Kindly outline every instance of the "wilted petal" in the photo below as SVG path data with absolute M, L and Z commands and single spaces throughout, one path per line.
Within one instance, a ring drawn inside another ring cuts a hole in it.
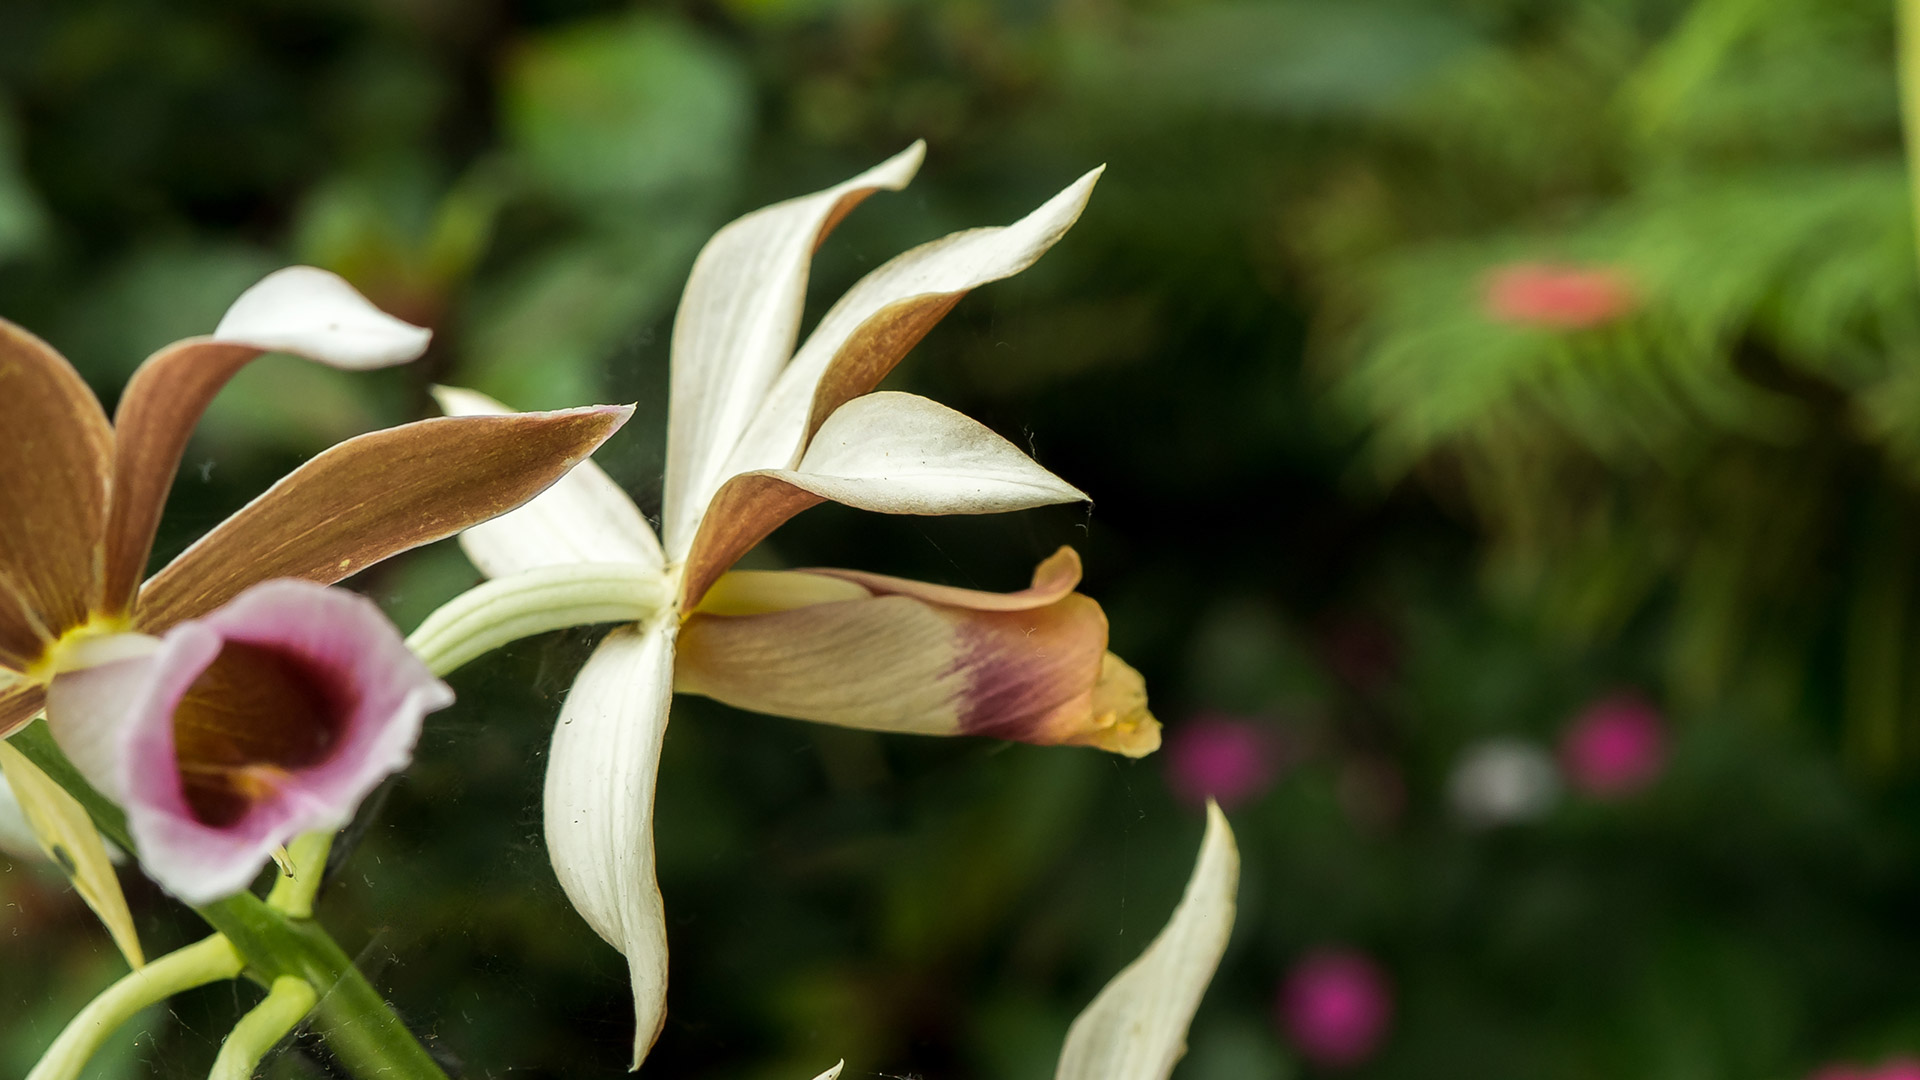
M 774 385 L 721 475 L 793 466 L 811 435 L 842 405 L 872 390 L 914 345 L 971 289 L 1014 275 L 1032 265 L 1076 223 L 1103 169 L 1094 169 L 1012 226 L 963 231 L 921 246 L 890 261 L 861 280 L 831 308 Z
M 381 312 L 338 276 L 309 266 L 278 270 L 244 292 L 226 313 L 213 337 L 183 340 L 160 350 L 143 363 L 128 382 L 115 415 L 116 455 L 107 541 L 104 599 L 108 611 L 119 613 L 130 609 L 145 571 L 154 532 L 191 432 L 218 391 L 245 365 L 266 351 L 285 351 L 340 368 L 365 370 L 414 360 L 425 348 L 432 333 Z
M 683 625 L 675 670 L 676 688 L 763 713 L 864 729 L 941 735 L 970 734 L 1043 744 L 1089 745 L 1136 757 L 1158 748 L 1159 727 L 1146 708 L 1144 685 L 1137 673 L 1106 651 L 1107 624 L 1097 602 L 1059 588 L 1066 562 L 1058 557 L 1041 566 L 1035 588 L 1019 594 L 987 594 L 866 575 L 864 587 L 842 571 L 728 574 L 713 591 L 714 605 L 703 605 Z M 925 599 L 923 590 L 963 604 Z M 834 582 L 828 590 L 807 577 Z
M 637 1017 L 633 1064 L 636 1069 L 664 1025 L 668 951 L 663 909 L 655 875 L 652 817 L 656 776 L 672 690 L 674 626 L 667 618 L 644 630 L 632 627 L 615 630 L 601 643 L 579 673 L 563 705 L 555 731 L 546 778 L 544 814 L 547 843 L 555 871 L 571 902 L 597 933 L 627 957 Z
M 0 639 L 0 666 L 24 671 L 62 632 L 84 623 L 100 592 L 99 543 L 104 531 L 113 437 L 97 399 L 73 368 L 45 342 L 10 322 L 0 320 Z
M 44 704 L 44 691 L 39 685 L 25 682 L 9 683 L 0 672 L 0 738 L 8 737 L 31 721 L 40 711 Z
M 820 430 L 796 469 L 767 470 L 733 477 L 715 498 L 687 560 L 683 604 L 691 607 L 719 575 L 793 514 L 828 499 L 861 509 L 887 513 L 930 515 L 995 513 L 1087 499 L 1086 495 L 1038 465 L 1010 442 L 963 414 L 916 395 L 883 391 L 856 399 L 839 408 Z
M 276 849 L 300 833 L 343 825 L 373 786 L 408 763 L 424 714 L 452 703 L 452 692 L 423 666 L 373 603 L 350 592 L 289 580 L 258 585 L 210 615 L 174 626 L 149 655 L 57 676 L 50 689 L 49 726 L 77 765 L 124 806 L 142 864 L 159 884 L 188 903 L 209 903 L 246 887 Z
M 133 968 L 143 967 L 145 960 L 131 915 L 106 846 L 89 815 L 77 801 L 14 747 L 0 740 L 0 793 L 29 826 L 42 851 L 68 874 L 80 896 L 97 915 Z M 5 823 L 0 823 L 0 834 L 5 832 Z
M 1208 804 L 1208 822 L 1199 857 L 1184 896 L 1166 926 L 1140 957 L 1109 983 L 1071 1026 L 1056 1072 L 1056 1080 L 1166 1080 L 1185 1051 L 1187 1029 L 1226 948 L 1234 920 L 1240 860 L 1230 827 L 1217 806 Z
M 319 454 L 208 533 L 150 580 L 142 590 L 135 620 L 141 629 L 156 631 L 212 610 L 251 584 L 285 576 L 329 585 L 397 553 L 453 534 L 519 506 L 548 487 L 598 447 L 631 413 L 631 407 L 593 407 L 556 412 L 432 419 L 358 436 Z
M 878 189 L 901 189 L 911 180 L 924 154 L 924 144 L 917 142 L 901 154 L 836 187 L 761 209 L 728 224 L 707 243 L 695 262 L 677 312 L 673 331 L 669 435 L 664 514 L 666 548 L 677 558 L 687 551 L 702 509 L 724 478 L 721 468 L 776 377 L 791 357 L 803 308 L 811 257 L 829 230 L 857 204 Z
M 524 506 L 460 533 L 459 543 L 473 564 L 489 577 L 496 578 L 539 567 L 584 563 L 627 563 L 659 572 L 665 561 L 653 530 L 631 498 L 598 466 L 587 459 Z M 449 416 L 506 415 L 514 412 L 495 400 L 471 390 L 438 385 L 432 393 Z

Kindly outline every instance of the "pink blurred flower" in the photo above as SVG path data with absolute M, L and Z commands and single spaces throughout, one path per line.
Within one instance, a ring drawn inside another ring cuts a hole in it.
M 1176 797 L 1197 807 L 1212 798 L 1228 809 L 1260 797 L 1273 785 L 1281 769 L 1283 748 L 1278 732 L 1268 723 L 1217 714 L 1200 714 L 1167 732 L 1164 753 L 1167 760 L 1167 783 Z
M 1577 716 L 1563 734 L 1560 746 L 1560 761 L 1571 785 L 1586 794 L 1603 798 L 1622 796 L 1644 788 L 1658 776 L 1666 759 L 1666 735 L 1661 715 L 1650 703 L 1634 694 L 1622 694 L 1596 701 Z
M 1342 949 L 1325 949 L 1308 954 L 1293 968 L 1283 983 L 1279 1004 L 1279 1019 L 1302 1056 L 1317 1064 L 1338 1067 L 1357 1065 L 1373 1056 L 1386 1035 L 1393 1009 L 1389 982 L 1380 967 L 1363 953 Z
M 1876 1069 L 1844 1064 L 1834 1064 L 1826 1066 L 1815 1072 L 1809 1080 L 1920 1080 L 1920 1059 L 1901 1057 L 1889 1060 Z
M 1566 264 L 1523 262 L 1495 268 L 1486 278 L 1483 298 L 1484 312 L 1491 318 L 1502 323 L 1557 329 L 1582 329 L 1598 326 L 1626 315 L 1637 303 L 1631 281 L 1620 271 L 1610 268 L 1590 268 Z
M 98 663 L 54 677 L 48 691 L 48 719 L 56 738 L 91 781 L 124 806 L 141 863 L 157 883 L 188 903 L 209 903 L 245 888 L 277 848 L 305 831 L 342 826 L 375 785 L 407 764 L 425 714 L 452 703 L 452 692 L 426 669 L 372 601 L 345 591 L 292 579 L 257 585 L 203 618 L 178 623 L 161 638 L 122 633 L 91 643 Z

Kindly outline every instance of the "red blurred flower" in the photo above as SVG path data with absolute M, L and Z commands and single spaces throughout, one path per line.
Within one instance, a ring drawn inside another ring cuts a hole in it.
M 1268 723 L 1217 714 L 1200 714 L 1166 733 L 1167 782 L 1175 797 L 1198 807 L 1211 797 L 1227 809 L 1254 800 L 1271 788 L 1280 771 L 1284 748 L 1278 732 Z
M 1575 265 L 1525 262 L 1505 265 L 1490 272 L 1485 281 L 1483 308 L 1488 317 L 1504 323 L 1553 329 L 1580 329 L 1598 326 L 1624 316 L 1636 306 L 1637 301 L 1631 281 L 1619 270 L 1604 267 L 1590 268 Z
M 1289 973 L 1282 986 L 1278 1010 L 1280 1022 L 1302 1056 L 1319 1065 L 1342 1067 L 1360 1064 L 1375 1054 L 1387 1031 L 1393 1010 L 1390 984 L 1381 968 L 1365 954 L 1345 949 L 1325 949 L 1308 954 Z
M 1572 787 L 1589 795 L 1605 798 L 1622 796 L 1644 788 L 1656 778 L 1664 765 L 1667 751 L 1665 727 L 1659 712 L 1644 699 L 1630 693 L 1598 700 L 1579 714 L 1563 734 L 1560 746 L 1560 762 Z

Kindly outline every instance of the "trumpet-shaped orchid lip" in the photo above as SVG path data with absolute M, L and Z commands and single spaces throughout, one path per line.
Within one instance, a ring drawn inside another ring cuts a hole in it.
M 293 579 L 259 584 L 208 616 L 176 625 L 148 656 L 56 679 L 51 720 L 57 733 L 88 725 L 96 733 L 117 728 L 118 759 L 94 768 L 111 773 L 145 869 L 166 889 L 190 903 L 206 903 L 244 889 L 278 847 L 302 832 L 343 825 L 378 782 L 407 765 L 425 714 L 452 703 L 452 692 L 420 663 L 375 605 L 358 595 Z M 121 694 L 88 693 L 83 681 L 93 677 L 116 682 Z M 83 683 L 63 693 L 68 679 Z
M 675 688 L 759 712 L 866 729 L 931 734 L 973 734 L 1041 744 L 1091 745 L 1130 756 L 1143 756 L 1159 746 L 1159 726 L 1148 710 L 1140 675 L 1106 650 L 1107 622 L 1097 602 L 1071 591 L 1079 576 L 1078 558 L 1064 548 L 1037 568 L 1032 588 L 1011 594 L 986 593 L 846 571 L 743 572 L 724 576 L 683 627 L 675 671 Z

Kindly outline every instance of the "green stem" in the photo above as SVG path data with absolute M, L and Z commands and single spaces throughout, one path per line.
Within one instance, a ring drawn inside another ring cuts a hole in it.
M 225 1040 L 209 1075 L 209 1080 L 250 1080 L 263 1057 L 315 1006 L 317 996 L 311 985 L 297 977 L 283 976 L 274 981 L 265 999 L 241 1019 Z
M 292 920 L 248 892 L 196 909 L 246 957 L 249 964 L 271 979 L 289 976 L 303 980 L 319 990 L 314 1025 L 337 1058 L 353 1075 L 391 1080 L 446 1080 L 445 1075 L 337 944 L 322 928 L 308 920 Z
M 117 981 L 82 1010 L 62 1032 L 28 1076 L 28 1080 L 75 1080 L 106 1038 L 137 1013 L 173 995 L 209 983 L 238 976 L 242 969 L 243 959 L 226 938 L 216 935 L 157 959 Z

